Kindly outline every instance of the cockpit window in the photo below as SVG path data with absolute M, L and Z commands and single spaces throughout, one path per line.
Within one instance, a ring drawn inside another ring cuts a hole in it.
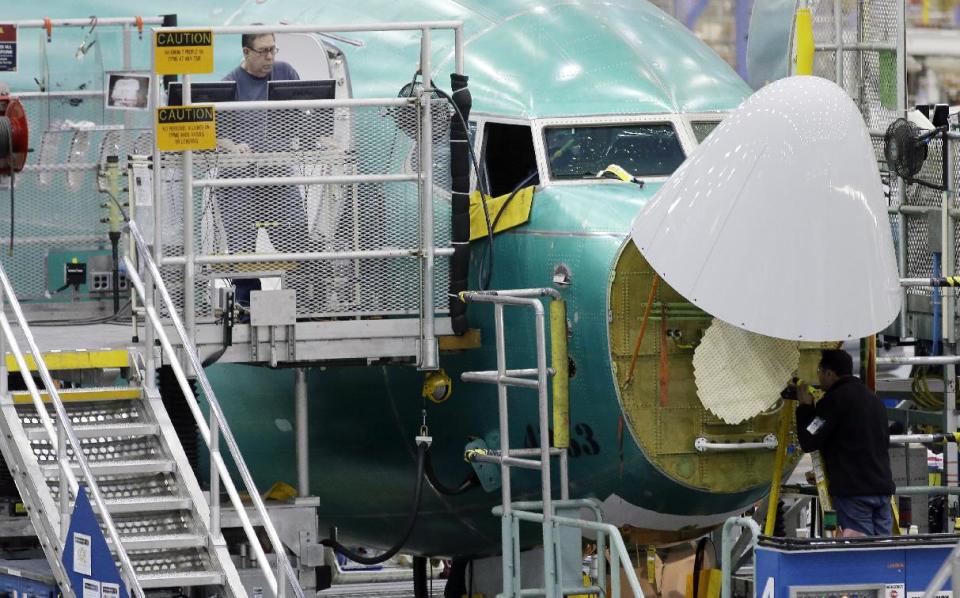
M 668 176 L 684 161 L 685 156 L 673 126 L 669 124 L 630 124 L 624 125 L 567 126 L 547 128 L 545 132 L 547 151 L 549 158 L 551 177 L 555 179 L 580 179 L 594 176 L 612 164 L 618 165 L 635 177 Z
M 693 121 L 691 125 L 698 144 L 703 142 L 713 131 L 720 123 L 719 121 Z
M 494 197 L 511 193 L 523 187 L 540 184 L 531 126 L 527 125 L 488 122 L 485 126 L 484 140 L 481 155 L 481 167 L 487 179 L 487 192 Z

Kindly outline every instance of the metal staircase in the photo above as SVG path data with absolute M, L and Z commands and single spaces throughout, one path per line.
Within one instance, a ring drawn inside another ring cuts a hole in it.
M 554 288 L 461 292 L 462 301 L 494 304 L 497 370 L 462 373 L 463 381 L 495 384 L 498 392 L 500 450 L 468 450 L 465 456 L 470 462 L 495 464 L 500 467 L 502 504 L 493 509 L 493 514 L 501 518 L 503 591 L 497 598 L 519 598 L 523 596 L 543 596 L 551 598 L 573 595 L 586 595 L 619 598 L 621 589 L 620 565 L 624 563 L 623 571 L 633 596 L 639 598 L 644 596 L 621 535 L 615 526 L 603 523 L 600 503 L 592 499 L 570 499 L 567 451 L 569 418 L 565 385 L 554 386 L 553 399 L 554 426 L 551 433 L 549 414 L 548 378 L 557 376 L 557 369 L 566 368 L 566 311 L 559 294 Z M 533 310 L 536 327 L 536 368 L 507 369 L 504 311 L 507 306 Z M 538 394 L 539 447 L 528 449 L 512 449 L 509 444 L 508 387 L 535 389 Z M 544 585 L 537 588 L 521 588 L 520 522 L 540 523 L 542 530 Z M 542 497 L 539 501 L 514 501 L 512 496 L 511 467 L 539 471 Z M 585 586 L 582 580 L 582 534 L 585 529 L 595 534 L 597 546 L 598 576 L 594 583 Z M 556 369 L 547 366 L 546 322 L 541 297 L 550 297 L 552 361 Z M 551 458 L 557 458 L 560 471 L 560 498 L 555 500 L 551 475 Z M 592 510 L 594 521 L 579 519 L 581 509 Z M 606 560 L 609 552 L 609 573 Z
M 8 369 L 23 374 L 29 390 L 7 392 L 7 371 L 0 371 L 0 425 L 3 456 L 11 469 L 28 513 L 62 589 L 70 587 L 60 562 L 77 482 L 85 482 L 110 547 L 127 571 L 125 577 L 132 594 L 142 594 L 143 590 L 217 585 L 218 593 L 228 596 L 246 596 L 222 538 L 210 528 L 209 508 L 157 391 L 140 385 L 57 390 L 34 341 L 4 273 L 0 268 L 0 282 L 33 355 L 29 364 L 24 358 L 16 338 L 4 320 L 3 348 L 11 351 L 16 366 Z M 47 354 L 62 370 L 104 366 L 104 359 L 90 359 L 88 355 Z M 142 373 L 125 351 L 113 351 L 113 365 L 120 365 L 116 354 L 126 358 L 130 379 L 142 380 Z M 40 393 L 32 382 L 32 371 L 39 372 L 47 391 Z M 77 459 L 76 446 L 82 447 L 83 461 Z
M 211 455 L 210 495 L 202 493 L 147 365 L 155 362 L 152 338 L 141 351 L 108 351 L 109 355 L 42 353 L 33 337 L 4 270 L 0 266 L 0 306 L 7 301 L 20 333 L 16 335 L 5 317 L 0 317 L 0 354 L 10 353 L 14 366 L 8 367 L 9 359 L 0 359 L 0 450 L 11 472 L 51 568 L 65 596 L 73 596 L 67 572 L 61 560 L 68 540 L 69 521 L 80 482 L 84 483 L 130 595 L 139 598 L 154 590 L 204 586 L 207 595 L 238 597 L 247 595 L 221 533 L 220 488 L 226 492 L 253 551 L 270 595 L 305 596 L 285 549 L 247 469 L 197 355 L 187 343 L 182 321 L 173 309 L 170 320 L 206 398 L 211 412 L 209 423 L 200 408 L 178 356 L 149 297 L 143 308 L 153 323 L 165 355 Z M 72 380 L 69 370 L 109 368 L 125 372 L 130 385 L 60 390 L 45 362 L 54 363 L 59 375 Z M 141 250 L 138 261 L 125 257 L 128 273 L 141 298 L 146 295 L 140 269 L 148 274 L 168 309 L 172 300 L 133 222 L 129 231 Z M 238 469 L 255 515 L 270 541 L 263 546 L 219 449 L 221 435 Z M 8 391 L 9 371 L 19 372 L 28 391 Z M 19 339 L 25 339 L 31 353 L 25 356 Z M 43 392 L 35 385 L 34 371 L 43 382 Z
M 62 396 L 71 425 L 83 448 L 124 546 L 144 589 L 190 586 L 233 585 L 231 594 L 236 595 L 239 580 L 224 546 L 218 546 L 204 522 L 208 520 L 206 503 L 158 395 L 139 388 L 132 388 L 139 396 L 128 398 L 112 389 L 83 390 L 84 399 L 75 400 L 71 393 Z M 14 446 L 20 453 L 15 459 L 31 466 L 34 460 L 44 478 L 45 487 L 54 503 L 59 503 L 59 471 L 55 446 L 51 445 L 34 407 L 23 393 L 13 393 L 12 408 L 3 410 L 3 428 L 15 441 Z M 103 398 L 112 391 L 124 398 Z M 74 462 L 73 449 L 67 449 L 68 457 Z M 56 416 L 51 414 L 54 424 L 58 424 Z

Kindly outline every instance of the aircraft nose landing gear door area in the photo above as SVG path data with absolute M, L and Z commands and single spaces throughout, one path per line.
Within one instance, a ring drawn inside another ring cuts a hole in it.
M 352 26 L 341 29 L 302 26 L 215 27 L 207 29 L 159 28 L 154 37 L 154 76 L 158 88 L 161 75 L 184 75 L 165 98 L 157 97 L 155 164 L 161 165 L 153 182 L 155 231 L 150 242 L 172 297 L 199 352 L 225 362 L 284 363 L 338 359 L 407 360 L 426 370 L 437 368 L 437 335 L 450 332 L 447 304 L 451 239 L 449 136 L 453 105 L 424 88 L 401 98 L 350 98 L 350 83 L 335 48 L 316 37 L 328 31 L 360 36 L 366 31 L 409 30 L 420 34 L 420 71 L 430 72 L 430 35 L 456 35 L 457 71 L 462 63 L 461 24 L 455 23 Z M 219 44 L 235 44 L 243 33 L 254 47 L 244 47 L 245 65 L 274 69 L 265 94 L 252 89 L 239 68 L 221 81 L 209 81 L 206 53 Z M 299 48 L 290 63 L 280 62 L 280 40 Z M 322 52 L 324 60 L 295 71 L 305 52 Z

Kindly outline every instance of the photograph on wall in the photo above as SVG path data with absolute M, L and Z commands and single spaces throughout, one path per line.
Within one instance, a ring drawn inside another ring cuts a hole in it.
M 149 106 L 150 95 L 149 91 L 151 78 L 150 74 L 145 72 L 107 72 L 107 84 L 106 105 L 107 109 L 126 110 L 147 110 Z

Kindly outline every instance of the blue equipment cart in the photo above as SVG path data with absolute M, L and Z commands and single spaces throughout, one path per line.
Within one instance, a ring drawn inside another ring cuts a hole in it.
M 921 535 L 835 539 L 806 539 L 761 537 L 756 548 L 755 569 L 755 598 L 913 598 L 921 596 L 932 578 L 956 545 L 960 535 Z M 949 590 L 949 582 L 943 587 Z

